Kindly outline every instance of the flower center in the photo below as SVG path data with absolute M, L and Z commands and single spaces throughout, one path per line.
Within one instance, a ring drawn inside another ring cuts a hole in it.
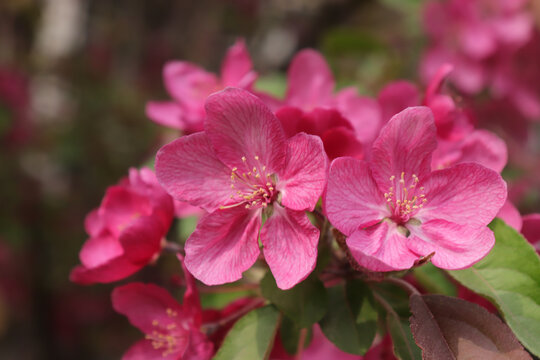
M 391 185 L 387 193 L 383 194 L 386 200 L 391 214 L 390 219 L 400 225 L 402 225 L 408 221 L 417 213 L 419 209 L 423 207 L 427 200 L 424 193 L 424 187 L 416 188 L 419 181 L 418 177 L 414 174 L 407 180 L 405 174 L 403 171 L 396 182 L 396 176 L 391 176 L 390 179 Z
M 181 350 L 179 345 L 185 343 L 184 338 L 186 337 L 186 333 L 177 325 L 177 319 L 178 313 L 167 307 L 166 312 L 171 321 L 167 324 L 162 324 L 157 320 L 153 320 L 152 325 L 157 329 L 146 335 L 145 338 L 150 341 L 155 350 L 163 349 L 162 356 L 165 357 L 173 353 L 182 351 Z
M 261 164 L 259 156 L 254 156 L 255 163 L 253 167 L 247 164 L 247 159 L 245 156 L 241 158 L 244 167 L 243 172 L 236 167 L 232 168 L 231 173 L 231 188 L 234 193 L 230 196 L 232 203 L 219 207 L 223 209 L 239 206 L 243 206 L 247 209 L 256 208 L 265 208 L 275 200 L 277 196 L 275 181 L 275 177 L 268 173 L 265 165 Z

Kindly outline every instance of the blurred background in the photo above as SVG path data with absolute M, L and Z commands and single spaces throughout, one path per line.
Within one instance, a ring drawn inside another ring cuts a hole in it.
M 114 285 L 79 286 L 68 282 L 69 271 L 78 263 L 78 253 L 86 237 L 83 226 L 85 214 L 99 205 L 106 188 L 125 176 L 129 168 L 151 162 L 159 146 L 178 135 L 155 124 L 146 118 L 144 108 L 147 100 L 168 98 L 162 83 L 161 69 L 167 60 L 178 59 L 192 61 L 215 73 L 227 48 L 239 37 L 245 38 L 260 78 L 256 86 L 277 94 L 283 94 L 285 87 L 285 70 L 295 51 L 307 47 L 317 48 L 326 56 L 335 74 L 339 86 L 356 85 L 362 94 L 373 96 L 390 80 L 402 78 L 418 81 L 419 58 L 427 42 L 421 26 L 422 0 L 29 0 L 1 0 L 0 8 L 0 359 L 117 359 L 141 335 L 121 316 L 112 311 L 109 296 Z M 166 259 L 128 279 L 156 280 L 166 284 L 175 264 Z M 540 210 L 537 186 L 518 205 L 524 213 Z M 523 172 L 510 169 L 507 176 L 516 177 Z

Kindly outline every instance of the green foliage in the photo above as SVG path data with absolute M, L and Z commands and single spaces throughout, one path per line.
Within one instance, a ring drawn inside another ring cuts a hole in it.
M 272 348 L 274 339 L 279 325 L 280 316 L 279 311 L 272 306 L 267 306 L 253 310 L 238 321 L 228 333 L 221 347 L 213 359 L 216 360 L 243 360 L 247 359 L 258 360 L 262 360 L 267 359 Z
M 269 300 L 280 310 L 297 324 L 301 328 L 310 326 L 318 321 L 324 316 L 327 306 L 327 295 L 326 290 L 322 282 L 315 276 L 311 276 L 291 289 L 287 290 L 282 290 L 278 288 L 271 272 L 268 272 L 261 282 L 261 287 L 262 295 Z
M 499 219 L 495 219 L 490 225 L 495 235 L 496 241 L 495 246 L 487 256 L 475 265 L 467 269 L 448 272 L 452 276 L 465 286 L 486 297 L 497 306 L 507 323 L 521 342 L 535 355 L 540 356 L 540 294 L 540 259 L 533 248 L 519 233 Z
M 432 263 L 428 263 L 424 265 L 413 269 L 413 273 L 415 278 L 422 287 L 426 290 L 431 293 L 440 294 L 451 296 L 457 296 L 457 291 L 456 287 L 448 278 L 448 277 L 444 271 L 436 267 Z
M 280 329 L 280 335 L 282 344 L 284 348 L 289 354 L 293 355 L 297 353 L 298 345 L 302 328 L 299 327 L 294 321 L 290 319 L 286 316 L 283 317 Z M 312 327 L 307 328 L 307 334 L 304 343 L 304 348 L 307 348 L 312 338 Z
M 329 296 L 328 311 L 324 318 L 319 323 L 323 332 L 328 339 L 334 343 L 337 347 L 346 352 L 363 356 L 370 347 L 376 334 L 377 324 L 377 312 L 375 306 L 373 297 L 370 290 L 365 284 L 358 280 L 352 280 L 347 282 L 346 286 L 341 285 L 328 289 Z

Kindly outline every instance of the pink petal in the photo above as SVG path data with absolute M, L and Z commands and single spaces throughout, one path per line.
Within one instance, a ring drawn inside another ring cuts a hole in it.
M 244 271 L 251 267 L 256 260 L 260 252 L 258 242 L 259 229 L 261 225 L 260 212 L 247 210 L 242 207 L 214 211 L 204 216 L 199 222 L 196 229 L 186 242 L 185 252 L 186 250 L 185 264 L 189 271 L 198 279 L 208 285 L 222 284 L 235 281 L 241 278 Z
M 83 265 L 88 268 L 97 267 L 106 263 L 119 256 L 123 255 L 124 251 L 119 241 L 107 233 L 97 237 L 92 237 L 85 242 L 79 254 L 80 260 Z
M 117 287 L 113 291 L 111 297 L 113 307 L 115 311 L 126 316 L 131 324 L 146 334 L 150 334 L 155 330 L 164 333 L 171 332 L 165 328 L 170 324 L 178 325 L 184 322 L 189 322 L 189 319 L 185 318 L 182 308 L 178 302 L 164 289 L 153 284 L 147 284 L 137 282 Z M 184 348 L 188 345 L 187 330 L 184 330 L 186 334 Z M 180 326 L 177 331 L 183 330 Z
M 139 194 L 126 186 L 118 185 L 109 187 L 103 200 L 100 209 L 103 218 L 108 230 L 116 237 L 127 227 L 131 225 L 136 220 L 141 216 L 146 216 L 151 214 L 153 210 L 152 204 L 147 196 Z
M 472 162 L 477 163 L 500 173 L 506 165 L 508 156 L 505 142 L 496 135 L 486 130 L 476 130 L 465 138 L 460 144 L 461 157 L 459 158 L 458 162 Z
M 193 206 L 186 202 L 178 201 L 174 200 L 174 213 L 176 217 L 181 218 L 192 216 L 200 216 L 205 212 L 199 207 Z
M 183 118 L 184 112 L 179 104 L 175 102 L 169 101 L 151 101 L 146 104 L 145 110 L 147 117 L 158 124 L 175 129 L 181 130 L 185 128 L 185 124 Z
M 494 32 L 490 31 L 487 27 L 479 23 L 468 23 L 461 27 L 461 30 L 458 34 L 461 45 L 466 56 L 480 60 L 485 58 L 492 54 L 496 49 L 497 45 Z
M 322 55 L 316 51 L 311 49 L 306 49 L 297 53 L 290 64 L 287 75 L 288 79 L 288 87 L 286 95 L 286 103 L 291 106 L 295 106 L 304 110 L 308 110 L 318 106 L 324 105 L 331 97 L 335 84 L 331 70 Z
M 418 257 L 415 253 L 411 252 L 407 246 L 408 239 L 402 234 L 398 232 L 396 224 L 390 221 L 384 221 L 366 229 L 359 229 L 355 231 L 348 237 L 346 241 L 351 253 L 359 265 L 373 271 L 390 271 L 401 270 L 411 268 Z
M 171 61 L 164 66 L 163 73 L 165 86 L 170 95 L 176 100 L 188 108 L 193 110 L 203 107 L 205 98 L 211 93 L 218 89 L 218 84 L 217 77 L 213 74 L 208 72 L 196 65 L 182 61 Z
M 529 214 L 523 217 L 523 225 L 521 231 L 523 235 L 534 247 L 540 255 L 540 214 Z
M 315 267 L 317 255 L 317 245 L 319 237 L 319 231 L 309 220 L 304 211 L 294 211 L 275 204 L 273 208 L 273 212 L 264 225 L 261 230 L 261 240 L 264 247 L 264 255 L 279 288 L 286 290 L 291 288 L 303 280 L 312 272 Z
M 202 321 L 202 311 L 199 294 L 197 288 L 195 279 L 191 273 L 190 273 L 185 265 L 184 258 L 182 254 L 178 253 L 177 257 L 181 264 L 184 277 L 186 285 L 186 288 L 183 297 L 183 301 L 182 305 L 185 313 L 189 315 L 193 320 L 193 326 L 196 328 L 200 328 Z
M 182 137 L 162 147 L 157 153 L 155 166 L 157 177 L 164 189 L 176 199 L 180 201 L 185 201 L 195 206 L 202 207 L 208 211 L 212 211 L 227 203 L 230 199 L 232 192 L 230 187 L 231 183 L 230 178 L 231 170 L 220 161 L 216 156 L 206 134 L 201 132 Z
M 425 187 L 425 197 L 427 201 L 424 207 L 414 216 L 424 223 L 430 220 L 442 220 L 461 225 L 467 225 L 473 228 L 485 227 L 496 215 L 505 202 L 507 194 L 506 184 L 497 172 L 474 163 L 462 163 L 447 169 L 435 171 L 423 182 L 418 185 Z
M 381 131 L 379 136 L 373 145 L 371 167 L 374 178 L 382 192 L 386 192 L 393 184 L 389 177 L 394 176 L 399 179 L 404 172 L 407 185 L 414 174 L 421 179 L 427 177 L 431 170 L 431 156 L 437 145 L 436 138 L 436 130 L 431 110 L 426 107 L 411 107 L 394 116 Z
M 495 239 L 492 231 L 486 227 L 476 228 L 469 226 L 456 224 L 443 220 L 432 220 L 424 223 L 419 227 L 407 226 L 411 232 L 406 245 L 414 252 L 423 256 L 435 253 L 431 260 L 434 265 L 440 268 L 452 270 L 462 269 L 470 266 L 483 258 L 491 249 L 495 243 Z
M 449 74 L 453 71 L 454 67 L 451 63 L 445 63 L 441 65 L 429 82 L 428 86 L 426 90 L 425 99 L 424 103 L 429 103 L 433 98 L 437 96 L 439 92 L 440 92 L 444 82 L 447 78 Z
M 102 218 L 99 208 L 91 211 L 85 218 L 84 227 L 87 233 L 91 236 L 98 236 L 101 232 L 105 230 L 105 223 Z
M 152 344 L 152 340 L 145 340 L 147 339 L 136 342 L 133 346 L 131 346 L 128 350 L 122 357 L 122 360 L 178 360 L 179 354 L 176 352 L 170 353 L 164 356 L 164 349 L 155 349 Z
M 389 121 L 394 116 L 408 107 L 418 106 L 420 103 L 420 96 L 416 85 L 407 81 L 396 81 L 389 84 L 378 94 L 378 99 L 382 112 L 382 120 L 383 124 Z
M 375 139 L 382 125 L 382 114 L 381 107 L 377 101 L 368 97 L 358 96 L 356 89 L 342 89 L 335 97 L 333 101 L 343 116 L 345 117 L 355 130 L 357 139 L 363 143 L 370 143 Z
M 517 208 L 513 205 L 511 201 L 507 199 L 506 201 L 498 213 L 497 217 L 502 219 L 508 225 L 519 231 L 522 229 L 523 221 L 521 216 Z
M 303 123 L 302 118 L 304 115 L 304 111 L 296 107 L 285 106 L 276 111 L 276 116 L 281 123 L 285 133 L 287 137 L 291 137 L 302 131 L 306 131 L 306 129 L 302 129 L 302 125 Z
M 148 264 L 153 257 L 158 254 L 161 248 L 161 240 L 166 234 L 169 228 L 164 228 L 157 217 L 144 216 L 139 218 L 135 221 L 120 234 L 119 240 L 125 252 L 124 256 L 132 263 L 144 265 Z
M 234 45 L 230 47 L 223 62 L 221 69 L 222 82 L 224 86 L 232 86 L 244 88 L 249 88 L 256 79 L 256 73 L 252 71 L 253 65 L 244 40 L 241 39 L 236 41 Z
M 325 213 L 332 224 L 346 235 L 349 235 L 358 229 L 370 226 L 378 222 L 384 218 L 388 212 L 385 200 L 372 177 L 368 164 L 364 161 L 350 158 L 338 158 L 331 163 L 328 179 L 328 183 L 324 200 Z
M 120 280 L 125 278 L 140 270 L 142 266 L 131 263 L 125 257 L 121 256 L 112 259 L 96 267 L 88 268 L 81 265 L 74 268 L 70 274 L 70 281 L 80 284 L 85 285 L 97 283 L 108 283 Z
M 287 154 L 286 165 L 282 172 L 278 173 L 279 178 L 276 190 L 280 191 L 282 198 L 281 202 L 284 206 L 294 210 L 313 210 L 323 190 L 326 183 L 326 177 L 328 166 L 328 161 L 326 157 L 321 139 L 315 136 L 301 133 L 288 140 L 287 145 Z
M 270 173 L 283 169 L 286 152 L 286 138 L 280 122 L 265 104 L 258 98 L 247 91 L 236 88 L 228 88 L 209 97 L 206 103 L 207 118 L 205 125 L 205 129 L 218 158 L 227 165 L 241 169 L 266 166 Z M 241 159 L 246 157 L 246 163 Z M 256 160 L 256 156 L 261 160 Z
M 364 152 L 362 143 L 358 141 L 354 131 L 346 127 L 333 127 L 322 134 L 321 138 L 323 142 L 325 151 L 331 161 L 332 160 L 338 157 L 348 156 L 360 159 L 364 158 Z

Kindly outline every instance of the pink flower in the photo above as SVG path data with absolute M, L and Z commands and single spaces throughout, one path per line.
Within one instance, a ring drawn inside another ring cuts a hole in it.
M 523 224 L 521 230 L 521 232 L 524 236 L 533 246 L 538 254 L 540 255 L 540 214 L 536 213 L 534 214 L 529 214 L 523 217 Z
M 436 147 L 436 132 L 432 112 L 425 106 L 407 109 L 393 117 L 383 129 L 373 145 L 371 162 L 346 158 L 340 158 L 332 161 L 324 203 L 326 213 L 331 223 L 347 237 L 347 244 L 352 254 L 361 266 L 374 271 L 391 271 L 411 268 L 418 258 L 435 253 L 432 259 L 433 264 L 443 269 L 460 269 L 470 266 L 488 253 L 494 244 L 494 235 L 486 226 L 495 216 L 506 200 L 506 184 L 497 172 L 473 163 L 458 164 L 443 170 L 431 171 L 431 156 Z
M 207 115 L 204 132 L 182 137 L 161 148 L 156 157 L 156 170 L 158 179 L 165 189 L 175 198 L 203 208 L 209 212 L 199 222 L 196 229 L 186 243 L 186 266 L 194 276 L 209 285 L 222 284 L 240 279 L 243 272 L 253 265 L 259 254 L 259 230 L 265 258 L 280 288 L 287 289 L 304 279 L 315 267 L 319 230 L 309 222 L 305 211 L 313 210 L 323 190 L 326 181 L 327 161 L 321 140 L 317 137 L 301 133 L 287 140 L 279 121 L 270 110 L 255 96 L 244 90 L 230 88 L 209 97 L 206 104 Z M 264 213 L 268 218 L 261 228 L 261 217 Z
M 129 177 L 122 180 L 118 185 L 109 187 L 99 208 L 89 213 L 85 221 L 85 228 L 90 237 L 83 246 L 79 255 L 81 264 L 72 270 L 70 280 L 82 284 L 89 284 L 98 282 L 105 283 L 120 280 L 134 273 L 146 265 L 159 254 L 161 247 L 161 241 L 169 229 L 173 214 L 173 200 L 158 184 L 153 172 L 146 168 L 139 170 L 130 168 Z
M 275 113 L 282 123 L 288 137 L 303 131 L 321 137 L 327 154 L 332 159 L 339 156 L 346 156 L 363 157 L 363 144 L 373 140 L 379 128 L 380 117 L 377 104 L 373 99 L 359 96 L 355 88 L 347 88 L 334 95 L 335 80 L 329 67 L 322 55 L 313 49 L 307 49 L 299 52 L 292 61 L 288 70 L 288 86 L 283 106 Z
M 208 72 L 194 64 L 182 61 L 172 61 L 167 63 L 163 70 L 164 84 L 173 101 L 152 101 L 147 104 L 146 109 L 147 116 L 155 122 L 165 126 L 181 130 L 187 134 L 203 130 L 203 123 L 205 115 L 204 105 L 207 96 L 228 86 L 250 89 L 256 78 L 256 74 L 252 69 L 252 62 L 243 40 L 238 40 L 228 51 L 221 67 L 221 79 L 214 74 Z
M 463 91 L 470 94 L 478 92 L 489 83 L 490 76 L 489 59 L 503 53 L 511 52 L 525 44 L 531 37 L 533 26 L 532 16 L 527 11 L 527 0 L 504 0 L 500 1 L 486 0 L 449 0 L 447 1 L 432 1 L 427 3 L 424 15 L 426 31 L 431 38 L 431 46 L 425 55 L 421 65 L 421 69 L 425 79 L 431 78 L 439 67 L 446 62 L 451 62 L 456 66 L 456 70 L 452 75 L 453 82 Z
M 521 230 L 523 224 L 523 220 L 518 210 L 512 203 L 508 198 L 505 203 L 496 216 L 501 219 L 508 225 L 512 227 L 518 231 L 522 231 Z
M 378 99 L 383 117 L 383 122 L 387 122 L 391 117 L 407 107 L 423 104 L 432 110 L 437 131 L 437 147 L 433 154 L 432 161 L 432 168 L 437 169 L 445 168 L 455 164 L 469 162 L 476 162 L 500 173 L 505 166 L 508 158 L 506 145 L 503 140 L 491 132 L 484 130 L 475 130 L 468 113 L 456 105 L 452 97 L 443 92 L 443 84 L 453 69 L 452 65 L 444 64 L 438 70 L 428 85 L 424 99 L 421 103 L 419 92 L 415 85 L 406 81 L 397 81 L 389 84 L 380 93 Z
M 213 353 L 213 345 L 200 330 L 202 323 L 202 312 L 194 281 L 186 270 L 187 287 L 183 304 L 179 304 L 165 289 L 152 284 L 132 283 L 115 288 L 112 294 L 112 301 L 114 309 L 127 317 L 132 325 L 138 328 L 145 334 L 145 338 L 134 345 L 124 354 L 122 360 L 150 360 L 154 359 L 187 360 L 201 360 L 210 359 Z

